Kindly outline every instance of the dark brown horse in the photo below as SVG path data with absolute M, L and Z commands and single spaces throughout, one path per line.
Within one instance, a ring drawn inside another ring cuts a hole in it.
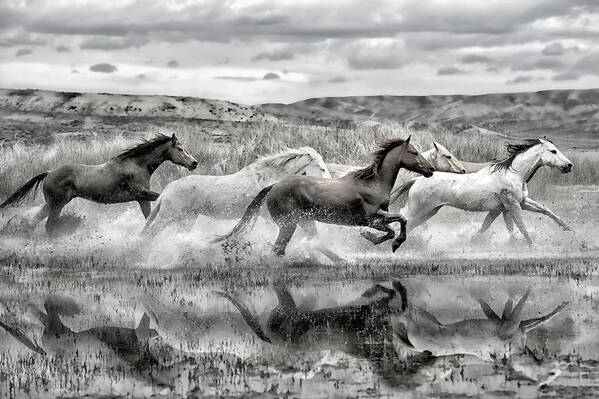
M 374 162 L 369 166 L 337 179 L 328 179 L 303 176 L 292 176 L 265 188 L 256 196 L 232 232 L 215 240 L 217 242 L 236 236 L 255 222 L 262 204 L 266 199 L 270 215 L 279 228 L 279 233 L 273 249 L 277 255 L 282 256 L 298 224 L 311 236 L 316 234 L 315 221 L 326 223 L 353 226 L 365 226 L 387 233 L 379 237 L 370 232 L 365 232 L 361 234 L 376 245 L 395 237 L 395 231 L 388 225 L 395 222 L 401 223 L 401 233 L 393 243 L 392 250 L 396 250 L 406 238 L 406 220 L 401 215 L 388 213 L 389 195 L 401 167 L 430 177 L 434 170 L 433 166 L 410 144 L 408 140 L 396 139 L 385 141 L 374 155 Z
M 96 202 L 107 204 L 137 201 L 146 219 L 150 212 L 150 202 L 158 199 L 159 193 L 150 190 L 150 178 L 156 169 L 167 160 L 192 170 L 196 168 L 198 163 L 179 142 L 173 133 L 172 137 L 161 135 L 128 150 L 100 165 L 89 165 L 79 164 L 62 166 L 55 170 L 39 174 L 27 182 L 0 205 L 0 209 L 23 201 L 31 189 L 36 189 L 43 181 L 43 191 L 46 203 L 34 218 L 29 227 L 33 228 L 47 216 L 46 229 L 48 234 L 53 235 L 57 228 L 60 214 L 64 206 L 74 198 L 79 197 Z

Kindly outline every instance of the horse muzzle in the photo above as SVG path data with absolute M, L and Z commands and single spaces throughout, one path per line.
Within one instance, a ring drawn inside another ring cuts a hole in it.
M 188 167 L 188 170 L 191 171 L 195 170 L 197 168 L 198 164 L 198 162 L 197 161 L 193 161 Z
M 572 171 L 573 165 L 572 163 L 568 163 L 560 167 L 560 169 L 562 172 L 563 173 L 568 173 Z

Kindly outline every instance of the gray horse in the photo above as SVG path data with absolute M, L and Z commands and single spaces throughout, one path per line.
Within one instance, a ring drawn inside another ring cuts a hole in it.
M 171 137 L 161 134 L 153 139 L 144 142 L 99 165 L 86 165 L 82 164 L 64 165 L 55 170 L 41 173 L 27 182 L 0 205 L 0 209 L 23 201 L 30 190 L 35 189 L 43 182 L 43 192 L 46 203 L 33 219 L 30 225 L 32 229 L 47 216 L 46 230 L 49 235 L 55 235 L 62 209 L 74 198 L 80 197 L 95 202 L 107 204 L 138 201 L 145 218 L 150 214 L 150 202 L 158 199 L 159 193 L 150 190 L 150 178 L 157 168 L 167 160 L 192 170 L 196 168 L 198 163 L 179 142 L 174 133 Z

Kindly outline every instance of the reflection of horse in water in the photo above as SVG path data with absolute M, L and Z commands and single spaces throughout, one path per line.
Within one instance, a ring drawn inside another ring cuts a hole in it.
M 0 205 L 0 209 L 19 203 L 25 199 L 29 191 L 38 187 L 43 181 L 43 192 L 46 203 L 33 219 L 30 225 L 32 229 L 47 216 L 46 229 L 49 235 L 53 235 L 59 225 L 59 218 L 63 208 L 74 198 L 80 197 L 92 201 L 107 204 L 138 201 L 145 218 L 150 214 L 150 201 L 156 200 L 160 194 L 150 190 L 150 178 L 157 168 L 166 160 L 193 170 L 197 167 L 198 163 L 187 151 L 173 133 L 172 137 L 160 135 L 120 154 L 106 162 L 98 165 L 75 164 L 62 166 L 55 170 L 37 175 L 20 188 Z
M 400 188 L 392 195 L 399 195 L 404 192 L 408 193 L 407 202 L 400 213 L 408 220 L 407 231 L 411 230 L 422 224 L 435 215 L 444 206 L 449 206 L 464 210 L 478 212 L 489 212 L 480 232 L 484 232 L 498 215 L 506 211 L 515 223 L 529 244 L 533 244 L 521 216 L 522 209 L 548 215 L 565 229 L 570 229 L 563 221 L 547 208 L 529 198 L 526 184 L 540 167 L 547 166 L 554 167 L 565 173 L 571 172 L 573 165 L 550 141 L 543 139 L 531 139 L 522 144 L 508 146 L 509 157 L 491 166 L 486 167 L 475 173 L 461 175 L 445 173 L 436 173 L 429 179 L 415 178 Z
M 409 302 L 406 288 L 396 279 L 390 284 L 375 284 L 364 292 L 360 298 L 346 305 L 314 310 L 302 304 L 297 306 L 291 294 L 284 286 L 278 285 L 274 287 L 278 302 L 264 324 L 245 302 L 231 293 L 217 293 L 230 301 L 240 312 L 246 323 L 261 340 L 276 345 L 280 345 L 297 350 L 312 350 L 316 347 L 324 349 L 337 349 L 378 362 L 384 358 L 398 364 L 403 362 L 411 367 L 423 367 L 434 364 L 436 358 L 455 356 L 472 355 L 483 361 L 500 362 L 513 359 L 507 366 L 520 369 L 530 363 L 542 371 L 545 364 L 526 345 L 527 334 L 550 321 L 566 306 L 565 302 L 546 315 L 530 319 L 523 319 L 522 311 L 529 292 L 525 294 L 515 306 L 508 300 L 501 316 L 497 315 L 483 299 L 479 301 L 487 319 L 468 319 L 449 324 L 443 324 L 433 315 L 422 308 Z M 400 347 L 417 354 L 408 358 L 402 357 Z
M 195 221 L 198 215 L 204 215 L 224 219 L 238 218 L 242 216 L 245 209 L 256 194 L 265 187 L 273 184 L 290 175 L 302 175 L 326 178 L 331 177 L 320 154 L 310 147 L 302 147 L 295 149 L 288 149 L 280 153 L 263 157 L 233 174 L 221 176 L 203 175 L 191 175 L 171 182 L 163 189 L 149 218 L 143 231 L 148 234 L 155 233 L 170 224 L 179 224 L 189 221 Z
M 217 242 L 236 236 L 253 225 L 259 213 L 261 205 L 266 200 L 270 216 L 280 229 L 273 248 L 276 255 L 282 256 L 298 225 L 312 236 L 316 235 L 315 221 L 332 224 L 351 226 L 365 226 L 384 232 L 383 236 L 376 236 L 369 232 L 362 235 L 375 244 L 379 244 L 395 237 L 395 231 L 388 225 L 398 221 L 401 225 L 400 234 L 393 243 L 392 248 L 394 252 L 406 238 L 405 233 L 406 220 L 400 215 L 388 213 L 389 195 L 395 183 L 399 169 L 404 168 L 430 177 L 434 169 L 410 143 L 408 140 L 396 139 L 382 143 L 371 165 L 338 179 L 327 179 L 302 176 L 288 177 L 277 183 L 266 187 L 251 202 L 242 218 L 230 233 L 215 240 Z

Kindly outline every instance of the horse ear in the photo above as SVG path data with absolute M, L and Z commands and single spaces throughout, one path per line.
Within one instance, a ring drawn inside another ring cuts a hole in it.
M 409 144 L 411 138 L 411 134 L 405 141 L 406 144 Z
M 433 145 L 436 151 L 440 151 L 439 150 L 438 146 L 436 142 L 433 142 Z
M 171 137 L 171 141 L 174 143 L 176 143 L 177 139 L 175 133 L 173 133 Z

